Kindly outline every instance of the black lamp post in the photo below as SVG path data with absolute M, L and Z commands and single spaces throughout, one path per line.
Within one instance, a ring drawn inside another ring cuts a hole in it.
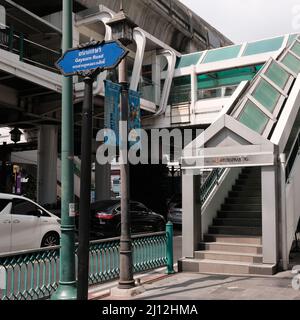
M 22 132 L 16 127 L 14 129 L 10 131 L 11 140 L 15 143 L 19 142 L 21 139 Z
M 129 289 L 135 287 L 133 276 L 132 246 L 131 235 L 131 217 L 129 209 L 128 211 L 129 203 L 129 181 L 128 148 L 127 141 L 126 145 L 120 145 L 120 154 L 122 154 L 122 163 L 120 168 L 121 174 L 121 228 L 120 251 L 120 270 L 119 289 Z M 113 38 L 120 41 L 125 46 L 127 46 L 133 42 L 133 30 L 137 25 L 128 18 L 123 9 L 123 2 L 121 0 L 120 11 L 107 23 L 112 29 Z M 120 130 L 120 140 L 123 144 L 127 140 L 128 130 L 128 88 L 127 69 L 126 58 L 122 60 L 119 66 L 119 82 L 122 87 L 121 96 L 121 118 L 122 124 L 125 124 L 127 130 Z

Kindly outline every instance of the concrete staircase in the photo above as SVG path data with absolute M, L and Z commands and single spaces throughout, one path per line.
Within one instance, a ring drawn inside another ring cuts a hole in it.
M 243 170 L 229 194 L 209 229 L 207 234 L 204 235 L 204 241 L 200 245 L 200 250 L 195 252 L 194 259 L 182 259 L 179 263 L 179 270 L 195 272 L 231 274 L 255 274 L 270 275 L 276 272 L 274 265 L 269 265 L 263 264 L 262 247 L 262 224 L 261 201 L 261 177 L 260 168 L 247 168 Z

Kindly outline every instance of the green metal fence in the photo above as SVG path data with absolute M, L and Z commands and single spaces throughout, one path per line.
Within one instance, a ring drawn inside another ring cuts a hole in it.
M 59 246 L 50 248 L 14 253 L 7 255 L 0 255 L 0 300 L 29 300 L 48 299 L 57 288 L 59 279 Z M 142 235 L 136 235 L 132 237 L 134 272 L 140 272 L 153 269 L 167 265 L 167 256 L 173 256 L 167 253 L 167 247 L 172 251 L 172 241 L 165 232 Z M 93 285 L 118 278 L 119 274 L 119 250 L 120 238 L 113 238 L 90 242 L 89 284 Z M 173 265 L 173 260 L 168 263 Z M 75 255 L 77 256 L 77 246 Z

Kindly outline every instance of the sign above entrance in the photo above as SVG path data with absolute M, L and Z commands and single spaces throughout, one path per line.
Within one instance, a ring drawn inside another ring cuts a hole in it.
M 122 46 L 122 44 L 118 41 L 109 41 L 105 42 L 96 42 L 83 47 L 75 48 L 66 51 L 62 57 L 56 62 L 56 66 L 61 72 L 65 76 L 71 76 L 84 73 L 91 72 L 97 70 L 107 70 L 116 68 L 123 58 L 128 54 L 128 50 Z
M 182 169 L 200 169 L 223 168 L 241 167 L 258 166 L 273 166 L 275 163 L 275 157 L 274 153 L 270 152 L 259 152 L 259 153 L 243 155 L 219 155 L 221 156 L 213 155 L 208 155 L 196 157 L 186 157 L 182 158 L 181 165 Z

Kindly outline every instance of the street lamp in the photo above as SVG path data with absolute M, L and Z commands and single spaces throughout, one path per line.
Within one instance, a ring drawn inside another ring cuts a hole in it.
M 21 139 L 22 131 L 20 131 L 16 126 L 14 129 L 10 131 L 11 140 L 15 143 L 19 142 Z
M 121 123 L 126 126 L 126 130 L 120 130 L 120 140 L 123 144 L 125 140 L 127 145 L 120 145 L 120 153 L 122 156 L 122 162 L 120 167 L 121 175 L 121 227 L 120 250 L 120 270 L 119 289 L 129 289 L 135 287 L 133 276 L 132 244 L 131 237 L 131 217 L 129 209 L 128 211 L 129 201 L 129 176 L 128 153 L 127 154 L 128 146 L 127 140 L 128 130 L 128 90 L 127 69 L 126 58 L 122 60 L 119 66 L 119 82 L 122 88 L 121 91 Z M 118 40 L 125 46 L 127 46 L 133 42 L 133 30 L 137 25 L 128 18 L 123 9 L 123 1 L 121 0 L 120 11 L 106 24 L 111 27 L 114 40 Z

